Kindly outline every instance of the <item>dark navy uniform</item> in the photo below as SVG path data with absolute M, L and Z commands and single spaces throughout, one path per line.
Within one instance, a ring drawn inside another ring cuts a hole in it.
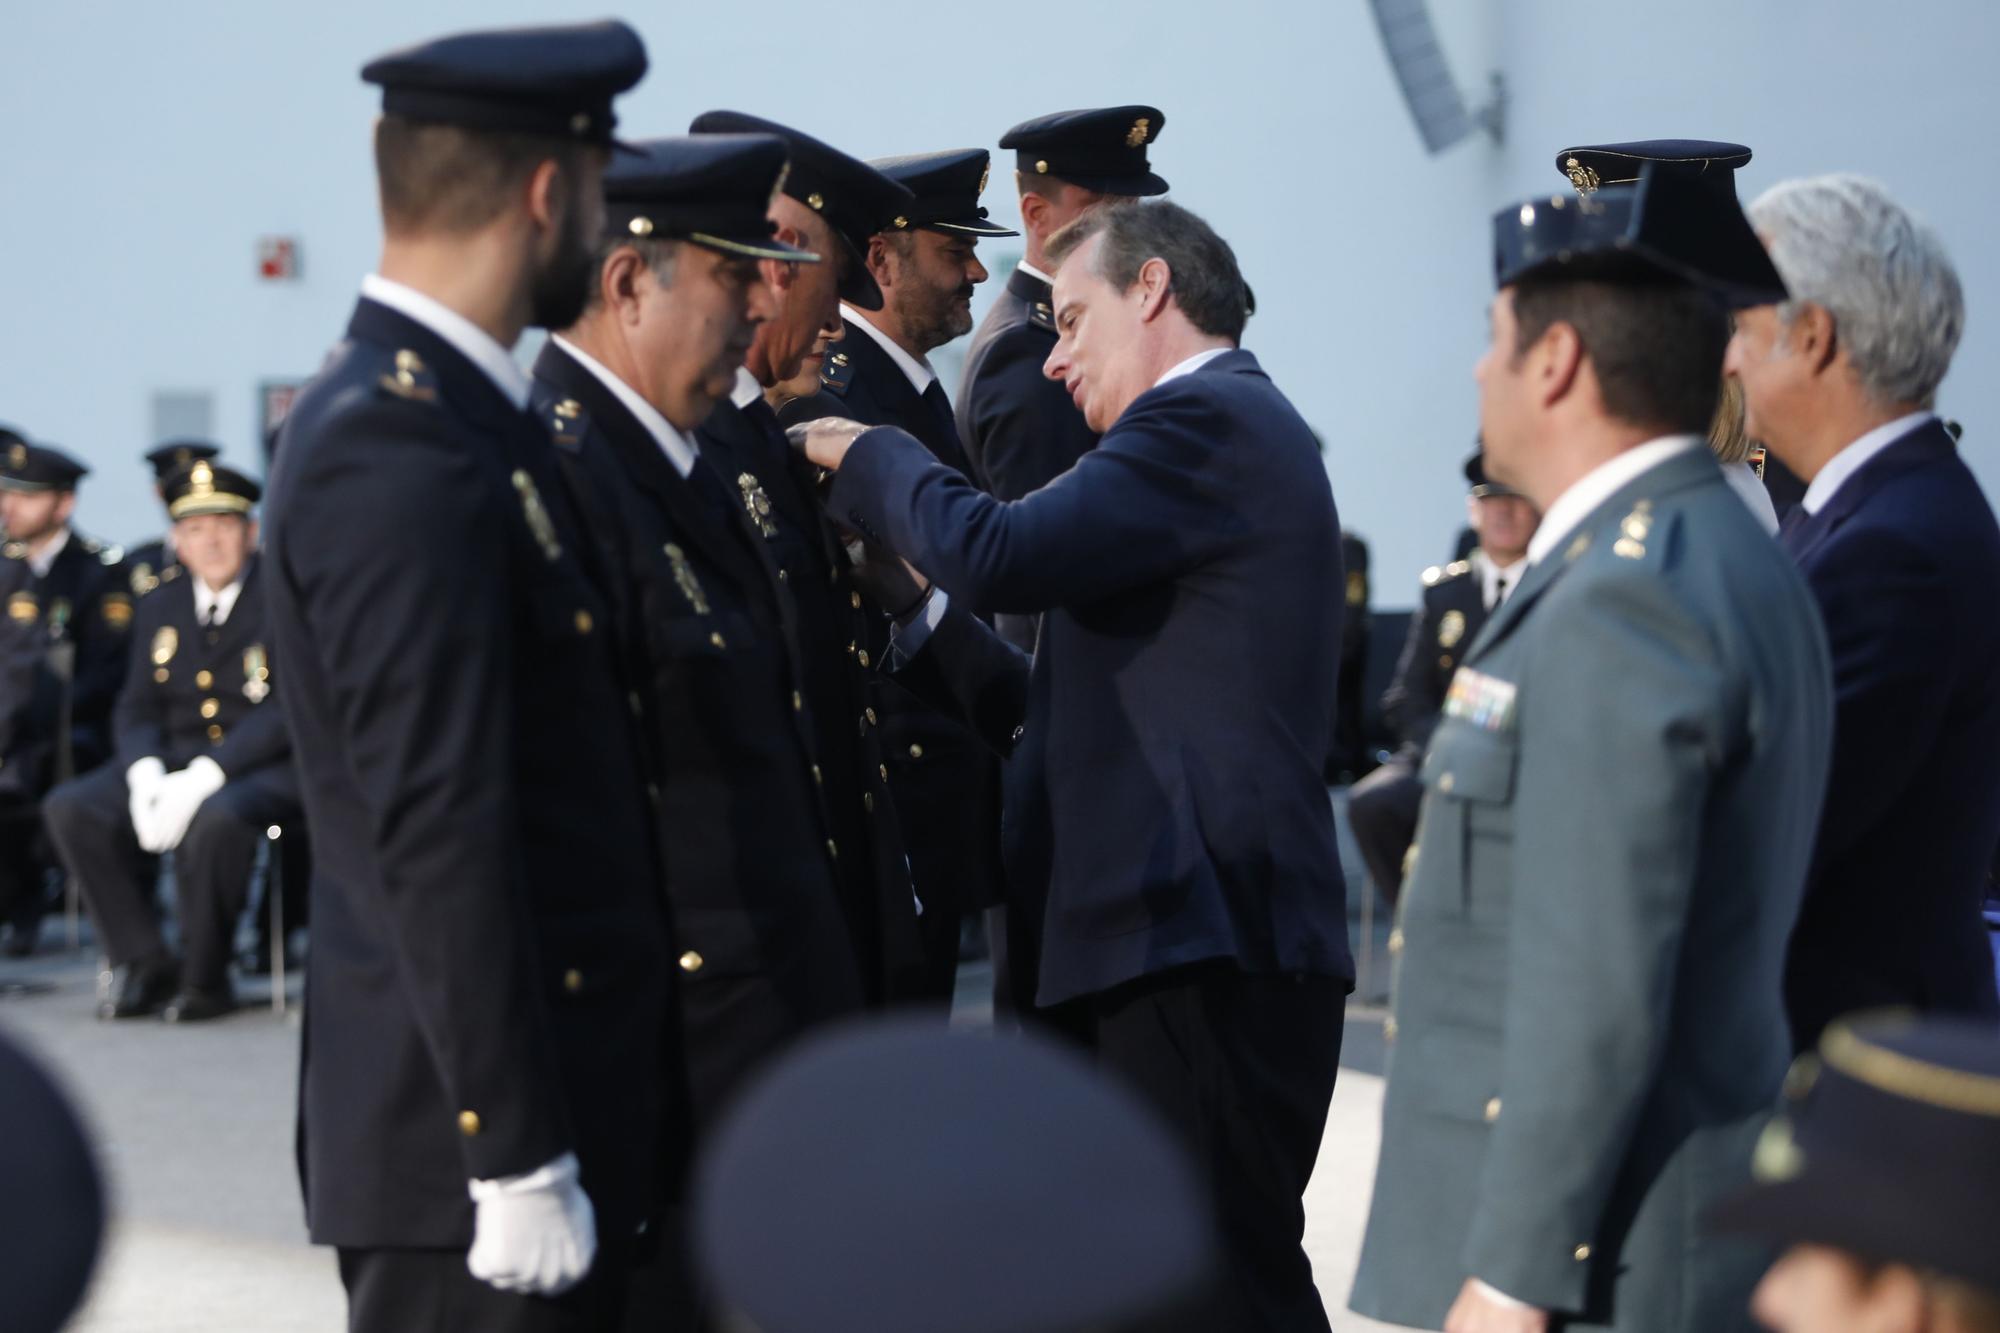
M 286 416 L 268 503 L 267 610 L 314 843 L 312 956 L 305 1003 L 300 1158 L 311 1238 L 338 1247 L 353 1328 L 405 1328 L 413 1308 L 452 1328 L 602 1328 L 644 1226 L 656 1212 L 665 1074 L 676 1040 L 667 1019 L 672 943 L 660 890 L 642 756 L 628 703 L 631 688 L 608 625 L 613 605 L 544 430 L 498 368 L 493 374 L 424 319 L 420 293 L 372 278 L 341 342 Z M 644 46 L 624 24 L 465 34 L 374 61 L 363 76 L 384 85 L 385 115 L 609 145 L 612 98 L 644 73 Z M 598 1243 L 588 1279 L 559 1298 L 497 1292 L 466 1273 L 476 1214 L 467 1181 L 499 1181 L 547 1168 L 571 1152 L 579 1162 Z
M 890 777 L 917 893 L 926 906 L 923 929 L 930 995 L 948 1003 L 955 988 L 960 922 L 965 914 L 998 904 L 1004 891 L 999 848 L 1000 790 L 998 760 L 960 720 L 940 712 L 889 680 L 877 678 L 870 695 L 881 719 Z M 934 376 L 922 393 L 877 339 L 887 335 L 853 327 L 864 315 L 855 315 L 842 338 L 830 346 L 821 371 L 821 392 L 786 404 L 777 415 L 785 426 L 829 416 L 899 427 L 921 441 L 939 461 L 969 479 L 970 471 L 945 390 Z M 895 220 L 906 227 L 981 236 L 1014 234 L 987 221 L 977 200 L 986 180 L 988 155 L 981 149 L 877 160 L 871 164 L 910 188 L 916 197 Z M 868 650 L 879 659 L 888 649 L 888 621 L 878 616 L 869 623 Z

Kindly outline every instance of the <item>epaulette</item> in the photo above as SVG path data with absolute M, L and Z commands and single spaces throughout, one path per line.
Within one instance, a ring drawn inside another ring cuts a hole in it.
M 1459 560 L 1444 566 L 1432 566 L 1424 570 L 1422 577 L 1423 586 L 1427 588 L 1434 587 L 1446 581 L 1464 576 L 1470 572 L 1471 568 L 1469 561 Z
M 550 431 L 555 447 L 574 454 L 580 450 L 581 441 L 588 429 L 588 418 L 580 402 L 572 398 L 563 398 L 550 405 L 545 423 Z
M 838 349 L 837 344 L 828 350 L 820 371 L 820 381 L 823 388 L 843 398 L 852 385 L 854 370 L 850 358 L 846 352 Z
M 123 547 L 118 545 L 105 546 L 97 543 L 97 548 L 93 553 L 97 554 L 102 564 L 113 567 L 123 561 L 125 554 Z
M 177 563 L 162 569 L 158 577 L 161 584 L 172 582 L 180 577 L 183 571 L 183 567 Z
M 103 544 L 95 539 L 87 537 L 79 537 L 78 543 L 82 550 L 91 555 L 99 555 L 104 549 Z
M 380 376 L 377 382 L 379 388 L 390 395 L 410 401 L 425 403 L 436 402 L 439 396 L 435 374 L 427 367 L 417 353 L 408 349 L 400 349 L 394 353 L 394 371 Z
M 1052 333 L 1057 333 L 1052 307 L 1048 302 L 1043 301 L 1027 302 L 1027 319 L 1030 324 Z
M 1649 499 L 1640 499 L 1620 523 L 1618 537 L 1613 544 L 1613 554 L 1625 560 L 1641 560 L 1647 556 L 1647 541 L 1653 524 L 1652 505 Z
M 134 595 L 143 596 L 155 590 L 162 581 L 161 576 L 155 574 L 151 565 L 145 562 L 140 562 L 133 565 L 129 577 L 130 588 Z
M 16 560 L 25 559 L 28 549 L 26 543 L 10 540 L 0 546 L 0 555 L 7 559 Z

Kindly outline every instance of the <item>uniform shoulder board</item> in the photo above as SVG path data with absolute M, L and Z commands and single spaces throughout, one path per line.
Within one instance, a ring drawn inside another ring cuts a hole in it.
M 132 595 L 122 592 L 113 592 L 105 595 L 101 600 L 100 611 L 105 624 L 114 631 L 123 631 L 130 627 L 134 612 Z
M 564 398 L 548 404 L 544 420 L 551 433 L 552 440 L 558 448 L 573 453 L 580 449 L 581 441 L 588 429 L 588 416 L 580 402 L 572 398 Z
M 1423 587 L 1434 588 L 1447 581 L 1461 577 L 1470 572 L 1471 567 L 1468 561 L 1461 560 L 1442 566 L 1432 566 L 1425 569 L 1421 577 Z
M 107 566 L 115 566 L 122 562 L 125 557 L 124 549 L 119 545 L 100 546 L 95 552 L 102 563 Z
M 414 350 L 400 349 L 394 353 L 392 370 L 378 377 L 377 386 L 383 392 L 408 401 L 431 403 L 437 401 L 439 395 L 435 375 Z
M 1469 561 L 1461 560 L 1453 562 L 1445 567 L 1444 574 L 1446 578 L 1458 578 L 1467 574 L 1472 570 Z
M 166 567 L 159 572 L 158 581 L 163 584 L 177 579 L 182 575 L 183 567 L 178 564 L 174 564 Z
M 820 381 L 823 388 L 843 398 L 852 384 L 854 370 L 849 355 L 837 345 L 830 348 L 821 368 Z
M 0 556 L 12 560 L 18 560 L 25 559 L 28 548 L 24 542 L 10 540 L 0 546 Z
M 105 549 L 102 543 L 93 538 L 84 537 L 79 540 L 80 547 L 87 553 L 93 555 L 98 555 Z
M 1051 304 L 1046 301 L 1035 301 L 1027 303 L 1027 317 L 1030 324 L 1052 333 L 1057 332 Z

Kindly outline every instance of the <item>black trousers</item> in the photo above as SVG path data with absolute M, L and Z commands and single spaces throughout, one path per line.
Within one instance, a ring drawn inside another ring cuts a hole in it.
M 623 1262 L 601 1251 L 584 1281 L 559 1297 L 506 1294 L 471 1276 L 463 1250 L 343 1249 L 338 1250 L 340 1275 L 349 1299 L 348 1333 L 616 1333 L 622 1316 L 627 1271 Z
M 1302 1196 L 1316 1163 L 1339 1062 L 1347 985 L 1339 978 L 1289 975 L 1250 976 L 1227 964 L 1176 969 L 1076 1003 L 1089 1011 L 1089 1040 L 1100 1065 L 1123 1077 L 1178 1131 L 1209 1191 L 1223 1254 L 1220 1277 L 1194 1307 L 1161 1327 L 1192 1333 L 1326 1333 L 1330 1326 L 1302 1244 L 1304 1221 Z
M 299 829 L 303 822 L 296 781 L 289 764 L 276 764 L 233 779 L 203 802 L 173 854 L 182 939 L 184 988 L 216 992 L 226 989 L 236 925 L 244 906 L 257 851 L 272 823 Z M 128 789 L 122 768 L 114 762 L 53 790 L 43 802 L 43 821 L 66 867 L 76 877 L 113 966 L 162 957 L 167 951 L 152 905 L 151 861 L 139 847 L 130 822 Z
M 1424 790 L 1416 773 L 1422 756 L 1397 755 L 1352 785 L 1348 794 L 1348 820 L 1371 880 L 1392 909 L 1400 894 L 1403 862 L 1416 833 Z

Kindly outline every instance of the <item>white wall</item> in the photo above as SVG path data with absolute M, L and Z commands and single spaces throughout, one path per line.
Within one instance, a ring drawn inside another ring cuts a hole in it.
M 1145 100 L 1168 118 L 1153 158 L 1181 201 L 1207 215 L 1236 246 L 1261 306 L 1246 340 L 1324 436 L 1343 517 L 1375 545 L 1378 603 L 1407 602 L 1415 571 L 1445 552 L 1461 512 L 1456 468 L 1476 429 L 1470 369 L 1484 339 L 1489 211 L 1515 196 L 1566 189 L 1551 160 L 1570 141 L 1684 134 L 1745 140 L 1757 150 L 1745 194 L 1785 175 L 1847 167 L 1874 173 L 1938 224 L 1961 264 L 1973 318 L 1942 406 L 1969 426 L 1965 448 L 1991 491 L 2000 488 L 2000 390 L 1979 373 L 1994 346 L 1984 312 L 2000 300 L 2000 273 L 1976 241 L 2000 196 L 1980 161 L 1999 101 L 1986 66 L 2000 46 L 2000 8 L 1972 0 L 1903 3 L 1690 0 L 1674 5 L 1548 0 L 1433 0 L 1462 86 L 1483 91 L 1488 67 L 1504 66 L 1513 98 L 1506 146 L 1471 140 L 1434 159 L 1422 152 L 1361 0 L 1073 0 L 1060 7 L 768 1 L 710 8 L 650 3 L 625 10 L 649 42 L 654 69 L 620 110 L 630 134 L 678 132 L 697 111 L 727 105 L 795 123 L 862 155 L 988 144 L 1017 119 L 1063 107 Z M 376 95 L 355 78 L 361 62 L 392 45 L 460 27 L 598 16 L 603 0 L 354 0 L 312 7 L 181 0 L 174 4 L 7 5 L 0 31 L 0 419 L 75 450 L 99 469 L 84 491 L 82 526 L 118 540 L 158 529 L 143 466 L 153 392 L 210 391 L 227 455 L 256 467 L 256 383 L 311 372 L 339 331 L 376 244 L 367 138 Z M 304 279 L 275 285 L 254 277 L 254 238 L 275 232 L 302 238 Z M 1004 160 L 986 202 L 1011 218 Z

